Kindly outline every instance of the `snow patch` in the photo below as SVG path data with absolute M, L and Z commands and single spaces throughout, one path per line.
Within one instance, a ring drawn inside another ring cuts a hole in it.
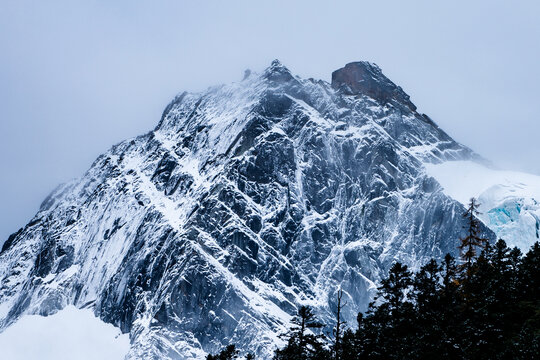
M 90 309 L 78 309 L 73 306 L 69 306 L 56 314 L 46 317 L 35 315 L 24 316 L 0 335 L 0 349 L 2 359 L 19 360 L 64 360 L 68 360 L 123 359 L 128 352 L 130 346 L 128 334 L 123 334 L 111 324 L 107 324 L 96 318 Z

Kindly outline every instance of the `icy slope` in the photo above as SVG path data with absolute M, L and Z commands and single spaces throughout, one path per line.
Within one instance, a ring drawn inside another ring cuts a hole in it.
M 25 314 L 52 314 L 68 305 L 93 308 L 97 316 L 131 334 L 130 359 L 199 359 L 231 342 L 266 359 L 280 342 L 279 336 L 300 304 L 311 304 L 323 321 L 332 321 L 336 290 L 341 286 L 348 297 L 344 316 L 353 325 L 358 311 L 365 309 L 378 282 L 396 259 L 417 268 L 429 258 L 455 252 L 463 224 L 463 206 L 443 192 L 441 187 L 425 170 L 424 163 L 438 163 L 450 160 L 482 160 L 468 148 L 453 141 L 428 117 L 418 112 L 403 90 L 385 77 L 377 66 L 366 62 L 352 63 L 334 73 L 332 83 L 295 77 L 277 60 L 261 74 L 253 73 L 241 82 L 212 88 L 202 93 L 181 93 L 167 106 L 157 127 L 145 135 L 120 143 L 98 158 L 84 176 L 58 188 L 45 200 L 34 218 L 6 241 L 0 255 L 0 329 L 5 328 Z M 495 235 L 485 227 L 484 234 L 492 239 Z
M 0 334 L 0 352 L 2 359 L 17 360 L 94 360 L 98 359 L 117 360 L 122 360 L 129 350 L 129 338 L 127 334 L 122 335 L 119 330 L 108 324 L 104 323 L 93 315 L 92 311 L 88 309 L 79 310 L 71 305 L 56 314 L 46 317 L 34 315 L 23 316 L 18 322 Z
M 437 179 L 448 195 L 466 205 L 471 197 L 477 198 L 480 202 L 481 220 L 501 238 L 512 246 L 518 246 L 523 251 L 527 251 L 534 242 L 539 240 L 540 224 L 540 176 L 510 171 L 494 170 L 477 163 L 469 161 L 452 161 L 436 164 L 427 164 L 426 168 L 429 174 Z

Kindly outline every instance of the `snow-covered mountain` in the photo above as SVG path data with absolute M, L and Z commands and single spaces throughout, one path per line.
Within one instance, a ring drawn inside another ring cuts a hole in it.
M 199 359 L 231 342 L 266 359 L 280 341 L 279 336 L 300 304 L 312 305 L 325 322 L 333 318 L 335 291 L 342 286 L 347 298 L 346 317 L 352 326 L 357 312 L 365 309 L 378 282 L 396 259 L 416 268 L 430 258 L 456 252 L 463 225 L 463 205 L 431 175 L 435 166 L 455 161 L 486 163 L 479 155 L 448 137 L 427 115 L 419 113 L 407 94 L 383 75 L 378 66 L 365 62 L 351 63 L 333 73 L 331 82 L 295 77 L 277 60 L 261 74 L 247 72 L 241 82 L 211 88 L 202 93 L 181 93 L 166 108 L 155 130 L 117 145 L 98 158 L 84 176 L 57 188 L 44 202 L 34 218 L 6 241 L 0 254 L 0 328 L 5 328 L 25 314 L 50 315 L 69 305 L 93 309 L 96 315 L 131 335 L 130 359 Z M 483 233 L 493 239 L 496 235 L 486 227 Z

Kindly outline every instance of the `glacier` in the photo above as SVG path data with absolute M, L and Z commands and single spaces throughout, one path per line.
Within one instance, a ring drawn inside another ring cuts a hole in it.
M 487 161 L 446 134 L 430 117 L 419 112 L 406 93 L 386 77 L 376 64 L 355 61 L 332 73 L 332 82 L 296 77 L 277 60 L 261 73 L 247 72 L 243 81 L 213 87 L 199 93 L 182 92 L 166 107 L 155 130 L 120 143 L 96 159 L 88 171 L 79 178 L 58 187 L 43 202 L 34 219 L 7 239 L 0 253 L 0 332 L 27 315 L 52 315 L 69 306 L 91 309 L 99 318 L 129 335 L 131 345 L 126 359 L 200 359 L 230 343 L 266 359 L 282 341 L 279 337 L 300 305 L 312 306 L 321 320 L 330 325 L 334 316 L 336 292 L 342 288 L 347 302 L 343 317 L 353 327 L 357 312 L 365 310 L 380 281 L 394 261 L 401 261 L 416 269 L 429 259 L 456 252 L 462 231 L 464 206 L 429 171 L 429 166 L 463 161 L 487 165 Z M 483 235 L 493 240 L 498 235 L 488 226 L 482 226 Z
M 453 198 L 466 205 L 471 197 L 475 197 L 479 202 L 480 219 L 500 238 L 506 241 L 509 246 L 520 248 L 525 254 L 534 242 L 539 241 L 540 235 L 540 176 L 514 171 L 507 171 L 493 168 L 479 163 L 468 161 L 454 161 L 435 164 L 426 164 L 427 171 L 432 176 L 442 185 L 445 192 Z

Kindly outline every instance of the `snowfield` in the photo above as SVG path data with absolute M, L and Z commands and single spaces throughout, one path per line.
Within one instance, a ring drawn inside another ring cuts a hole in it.
M 98 359 L 117 360 L 123 359 L 128 352 L 130 347 L 128 334 L 123 334 L 111 324 L 107 324 L 96 318 L 90 309 L 78 309 L 73 306 L 69 306 L 53 315 L 45 317 L 37 315 L 28 315 L 23 317 L 13 325 L 0 334 L 0 351 L 2 359 L 17 360 L 94 360 Z
M 433 176 L 443 187 L 446 193 L 466 206 L 472 196 L 480 201 L 480 219 L 501 238 L 511 245 L 519 247 L 522 251 L 526 251 L 533 243 L 539 239 L 540 215 L 540 176 L 520 172 L 491 169 L 475 162 L 469 161 L 450 161 L 438 164 L 425 164 L 428 174 Z

